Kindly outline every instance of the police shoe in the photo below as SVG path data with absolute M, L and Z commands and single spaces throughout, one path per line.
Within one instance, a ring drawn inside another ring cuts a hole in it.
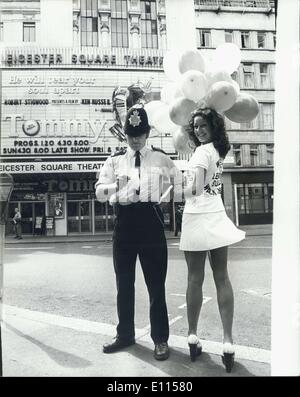
M 162 361 L 168 359 L 169 355 L 169 349 L 167 341 L 162 343 L 159 343 L 155 344 L 154 355 L 154 359 Z
M 116 352 L 124 348 L 132 345 L 135 344 L 135 339 L 120 339 L 119 337 L 115 337 L 113 341 L 110 343 L 105 343 L 103 346 L 103 352 L 106 353 L 111 353 Z

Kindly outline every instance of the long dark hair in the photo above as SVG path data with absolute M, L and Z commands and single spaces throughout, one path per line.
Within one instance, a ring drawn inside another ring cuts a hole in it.
M 212 134 L 212 142 L 214 146 L 218 152 L 220 156 L 224 159 L 230 149 L 230 146 L 228 136 L 226 132 L 224 118 L 218 113 L 214 109 L 206 107 L 207 108 L 203 108 L 197 109 L 191 114 L 191 118 L 189 122 L 190 127 L 188 131 L 191 139 L 194 143 L 196 147 L 201 145 L 194 132 L 194 121 L 195 117 L 199 116 L 206 120 L 210 127 Z

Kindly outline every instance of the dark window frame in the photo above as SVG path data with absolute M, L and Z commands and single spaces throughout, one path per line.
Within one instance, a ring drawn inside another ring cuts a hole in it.
M 158 32 L 157 15 L 156 0 L 141 0 L 141 46 L 143 48 L 151 48 L 158 49 Z
M 118 47 L 129 48 L 128 22 L 128 17 L 127 0 L 111 0 L 111 41 L 112 47 Z
M 211 30 L 207 29 L 197 29 L 198 33 L 198 48 L 210 48 L 211 46 Z M 208 41 L 207 39 L 208 36 Z
M 36 40 L 36 23 L 34 22 L 23 22 L 23 42 L 35 42 Z M 28 40 L 26 36 L 27 36 L 29 33 Z
M 98 47 L 98 39 L 99 35 L 98 28 L 99 24 L 98 17 L 98 4 L 97 0 L 80 0 L 80 10 L 81 14 L 80 19 L 80 26 L 81 46 L 88 47 Z

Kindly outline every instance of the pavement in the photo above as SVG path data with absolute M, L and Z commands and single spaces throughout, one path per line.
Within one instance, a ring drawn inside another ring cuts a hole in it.
M 52 243 L 85 242 L 96 242 L 107 241 L 107 242 L 112 240 L 112 232 L 105 233 L 101 233 L 93 235 L 89 234 L 83 234 L 63 236 L 56 236 L 24 235 L 21 240 L 16 239 L 12 236 L 6 236 L 5 243 L 8 244 L 38 243 Z M 272 235 L 272 224 L 266 225 L 252 225 L 240 226 L 239 229 L 246 231 L 246 236 L 255 236 Z M 167 240 L 174 239 L 178 239 L 180 237 L 174 236 L 174 232 L 169 231 L 165 231 L 166 236 Z
M 115 334 L 115 326 L 108 324 L 45 313 L 4 305 L 2 331 L 3 377 L 114 377 L 118 378 L 127 377 L 184 377 L 239 377 L 270 376 L 270 351 L 242 346 L 236 346 L 236 355 L 234 368 L 230 374 L 226 372 L 221 360 L 222 347 L 221 343 L 202 340 L 203 354 L 194 362 L 190 361 L 186 337 L 171 334 L 169 339 L 170 353 L 169 359 L 165 361 L 156 361 L 153 356 L 153 344 L 149 335 L 149 329 L 136 329 L 136 344 L 116 353 L 110 354 L 103 354 L 102 349 L 103 343 L 110 341 Z
M 3 377 L 91 377 L 117 379 L 121 382 L 123 377 L 134 377 L 138 383 L 138 378 L 188 378 L 192 381 L 204 377 L 270 377 L 270 351 L 246 346 L 236 346 L 235 364 L 231 373 L 226 373 L 221 360 L 222 344 L 218 342 L 202 340 L 203 354 L 194 362 L 190 361 L 186 337 L 173 335 L 171 326 L 169 339 L 170 357 L 165 361 L 156 361 L 153 356 L 153 343 L 149 334 L 149 328 L 136 329 L 136 344 L 117 353 L 107 354 L 102 353 L 102 344 L 109 341 L 115 336 L 115 329 L 114 325 L 24 309 L 3 304 L 3 320 L 1 328 L 2 337 Z M 107 241 L 111 240 L 111 235 L 95 235 L 97 236 L 38 237 L 26 237 L 22 240 L 15 240 L 11 237 L 6 238 L 6 244 L 19 244 L 36 242 Z M 271 225 L 262 225 L 254 227 L 240 227 L 250 235 L 268 235 L 272 232 Z M 173 233 L 167 232 L 167 239 L 176 238 Z M 134 394 L 139 394 L 137 390 Z

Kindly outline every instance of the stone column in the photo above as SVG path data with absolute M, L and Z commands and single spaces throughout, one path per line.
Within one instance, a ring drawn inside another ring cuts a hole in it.
M 160 43 L 160 47 L 162 50 L 166 50 L 167 48 L 167 34 L 166 23 L 166 19 L 165 15 L 160 15 L 159 18 L 159 25 Z
M 79 22 L 79 12 L 73 12 L 73 46 L 75 47 L 79 47 L 80 45 L 80 39 Z
M 131 14 L 130 17 L 130 26 L 131 44 L 131 48 L 135 49 L 139 49 L 141 47 L 140 40 L 140 25 L 139 20 L 140 16 L 138 15 Z
M 110 33 L 109 22 L 109 18 L 110 14 L 107 12 L 101 12 L 99 13 L 100 19 L 100 29 L 101 45 L 103 48 L 107 48 L 110 47 L 110 39 L 109 35 Z

